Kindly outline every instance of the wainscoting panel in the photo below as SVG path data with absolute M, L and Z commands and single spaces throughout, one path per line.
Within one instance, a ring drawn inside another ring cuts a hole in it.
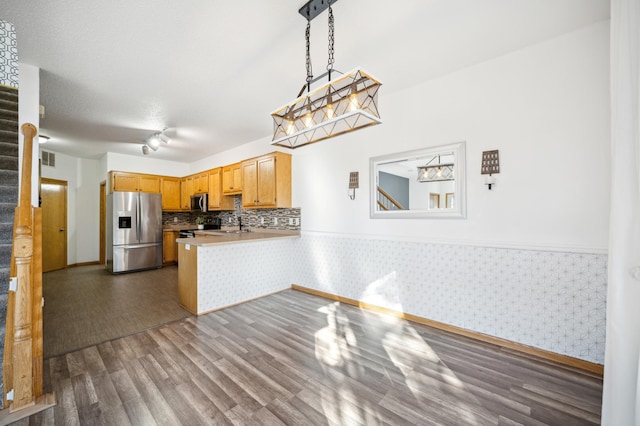
M 302 238 L 295 241 L 291 257 L 291 283 L 384 307 L 599 364 L 604 362 L 607 265 L 607 255 L 600 253 L 580 253 L 427 243 L 311 233 L 303 233 Z

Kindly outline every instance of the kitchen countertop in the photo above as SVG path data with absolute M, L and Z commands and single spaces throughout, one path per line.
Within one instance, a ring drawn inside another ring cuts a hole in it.
M 212 246 L 224 244 L 231 244 L 265 240 L 279 239 L 300 238 L 300 231 L 291 231 L 260 229 L 249 232 L 235 233 L 225 233 L 224 230 L 220 231 L 214 230 L 207 230 L 195 231 L 196 237 L 192 238 L 179 238 L 175 241 L 180 244 L 187 244 L 200 247 Z

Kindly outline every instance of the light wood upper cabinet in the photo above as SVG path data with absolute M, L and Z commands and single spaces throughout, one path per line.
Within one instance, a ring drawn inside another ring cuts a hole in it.
M 208 196 L 208 210 L 234 210 L 234 197 L 232 196 L 223 195 L 222 188 L 222 168 L 215 168 L 217 169 L 210 170 L 208 174 L 209 187 Z
M 190 177 L 181 179 L 181 210 L 191 210 L 191 195 L 193 195 L 193 179 Z
M 237 163 L 223 167 L 222 172 L 222 176 L 223 194 L 237 194 L 242 193 L 242 174 L 241 167 L 242 163 Z
M 242 200 L 243 207 L 270 207 L 287 208 L 291 207 L 291 155 L 279 152 L 275 152 L 258 158 L 242 162 L 243 195 Z
M 160 176 L 111 171 L 110 174 L 110 180 L 111 184 L 110 188 L 110 192 L 117 191 L 138 192 L 161 193 L 160 184 Z
M 162 177 L 161 180 L 162 206 L 162 210 L 181 210 L 181 179 L 173 177 Z
M 209 191 L 209 173 L 200 173 L 192 177 L 193 185 L 193 194 L 197 194 L 206 193 Z

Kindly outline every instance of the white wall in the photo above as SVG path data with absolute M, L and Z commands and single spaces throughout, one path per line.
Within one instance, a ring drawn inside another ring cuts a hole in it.
M 135 156 L 113 153 L 107 153 L 101 160 L 101 166 L 103 181 L 107 177 L 106 173 L 113 170 L 162 175 L 180 177 L 190 174 L 190 169 L 188 164 L 177 162 L 140 156 Z
M 22 173 L 22 159 L 24 136 L 21 130 L 23 124 L 32 123 L 39 132 L 39 68 L 31 65 L 20 63 L 19 68 L 20 79 L 19 100 L 19 149 L 20 157 L 19 162 L 20 178 Z M 32 191 L 31 202 L 33 206 L 38 206 L 38 181 L 39 174 L 37 165 L 39 156 L 37 145 L 37 135 L 34 139 L 35 144 L 32 153 Z
M 608 241 L 609 129 L 608 67 L 608 23 L 601 23 L 549 41 L 463 70 L 405 91 L 379 98 L 383 124 L 308 146 L 294 151 L 293 204 L 302 207 L 303 229 L 311 231 L 418 238 L 422 239 L 544 247 L 571 247 L 590 250 L 606 250 Z M 373 220 L 368 217 L 368 161 L 370 157 L 463 140 L 467 142 L 467 184 L 468 218 L 464 220 Z M 501 171 L 492 190 L 488 191 L 480 171 L 482 151 L 500 149 Z M 354 201 L 349 200 L 346 191 L 350 171 L 359 171 L 361 186 Z
M 56 167 L 42 166 L 42 177 L 60 180 L 67 182 L 67 263 L 71 265 L 78 263 L 93 262 L 99 260 L 99 188 L 100 182 L 105 180 L 99 172 L 99 160 L 82 159 L 55 152 L 56 158 Z M 39 149 L 48 151 L 47 145 L 43 145 Z

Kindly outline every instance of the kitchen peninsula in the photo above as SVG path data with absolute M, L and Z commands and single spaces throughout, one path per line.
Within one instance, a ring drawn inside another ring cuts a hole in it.
M 294 241 L 300 235 L 298 231 L 263 230 L 251 232 L 198 231 L 196 238 L 182 238 L 175 240 L 178 244 L 178 283 L 180 305 L 193 314 L 200 315 L 270 294 L 290 287 L 291 283 L 286 268 L 273 267 L 286 259 Z

